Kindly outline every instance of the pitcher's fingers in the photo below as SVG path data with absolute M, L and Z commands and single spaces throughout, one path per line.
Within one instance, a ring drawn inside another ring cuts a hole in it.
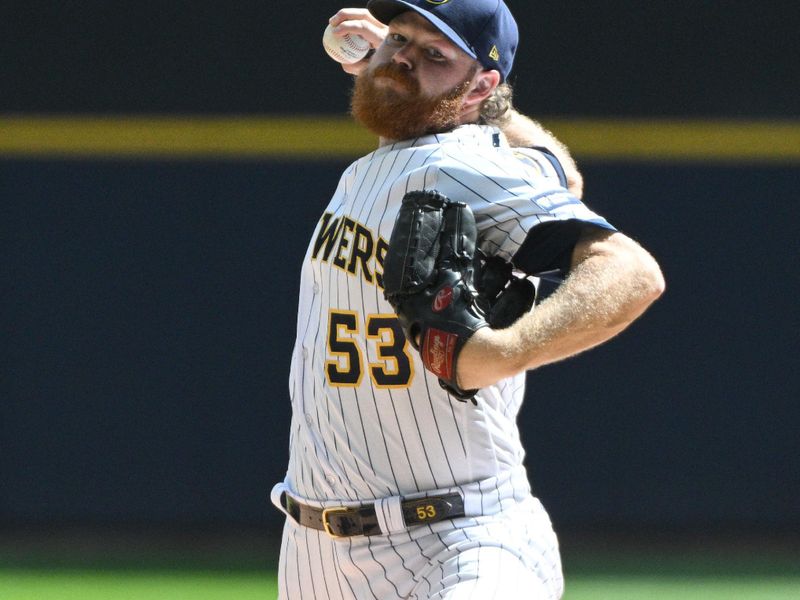
M 336 26 L 340 24 L 341 22 L 349 20 L 365 20 L 371 22 L 376 25 L 382 25 L 367 9 L 361 8 L 345 8 L 338 11 L 329 19 L 329 24 Z
M 376 19 L 364 9 L 344 9 L 331 18 L 329 22 L 334 28 L 334 33 L 338 35 L 353 34 L 359 35 L 368 41 L 373 48 L 377 48 L 384 40 L 388 31 L 388 27 Z
M 374 48 L 379 47 L 387 35 L 388 31 L 387 27 L 381 24 L 377 26 L 370 22 L 362 20 L 347 20 L 334 27 L 333 31 L 335 35 L 340 36 L 347 34 L 354 34 L 362 37 Z

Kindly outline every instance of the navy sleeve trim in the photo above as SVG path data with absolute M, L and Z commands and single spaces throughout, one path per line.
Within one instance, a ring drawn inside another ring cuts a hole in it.
M 570 269 L 574 247 L 584 232 L 588 230 L 604 229 L 612 231 L 615 229 L 602 225 L 577 219 L 550 221 L 539 224 L 529 231 L 525 240 L 515 254 L 512 260 L 515 267 L 528 275 L 544 277 L 551 279 L 563 279 Z
M 541 146 L 534 146 L 533 149 L 541 152 L 548 161 L 552 164 L 558 175 L 560 183 L 565 188 L 569 187 L 566 174 L 560 162 L 552 152 L 548 148 Z

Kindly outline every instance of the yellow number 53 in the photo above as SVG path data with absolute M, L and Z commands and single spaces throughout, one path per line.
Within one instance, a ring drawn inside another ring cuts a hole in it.
M 366 366 L 370 378 L 376 388 L 407 388 L 413 377 L 413 363 L 403 331 L 396 316 L 384 314 L 371 314 L 366 317 L 366 334 L 362 337 L 360 333 L 360 317 L 355 311 L 330 310 L 327 339 L 329 358 L 326 362 L 326 375 L 331 386 L 354 387 L 360 385 Z M 359 344 L 368 342 L 374 345 L 374 352 L 377 358 L 376 362 L 367 362 L 364 357 L 366 352 Z

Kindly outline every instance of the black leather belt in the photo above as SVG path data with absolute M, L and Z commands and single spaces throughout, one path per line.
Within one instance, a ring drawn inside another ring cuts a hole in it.
M 283 492 L 281 496 L 281 503 L 292 518 L 301 525 L 325 532 L 333 538 L 386 533 L 381 530 L 373 504 L 356 507 L 330 507 L 323 509 L 303 504 Z M 401 506 L 406 526 L 428 524 L 464 516 L 463 498 L 457 493 L 441 495 L 402 501 Z

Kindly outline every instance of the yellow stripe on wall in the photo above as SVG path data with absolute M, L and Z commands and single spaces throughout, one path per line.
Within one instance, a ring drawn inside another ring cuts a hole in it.
M 737 121 L 707 120 L 699 121 L 677 120 L 586 120 L 552 119 L 543 122 L 578 156 L 606 159 L 624 159 L 702 161 L 745 161 L 800 162 L 800 121 Z
M 375 146 L 377 138 L 356 125 L 348 118 L 332 118 L 298 117 L 294 118 L 248 117 L 124 117 L 0 117 L 0 154 L 7 156 L 144 157 L 196 157 L 341 158 L 362 154 Z
M 350 159 L 374 150 L 377 138 L 347 117 L 191 117 L 87 116 L 65 117 L 0 115 L 0 157 L 54 157 L 99 158 L 103 157 L 186 158 Z M 542 123 L 567 145 L 576 157 L 602 160 L 800 162 L 800 121 L 766 121 L 593 119 L 543 118 Z

